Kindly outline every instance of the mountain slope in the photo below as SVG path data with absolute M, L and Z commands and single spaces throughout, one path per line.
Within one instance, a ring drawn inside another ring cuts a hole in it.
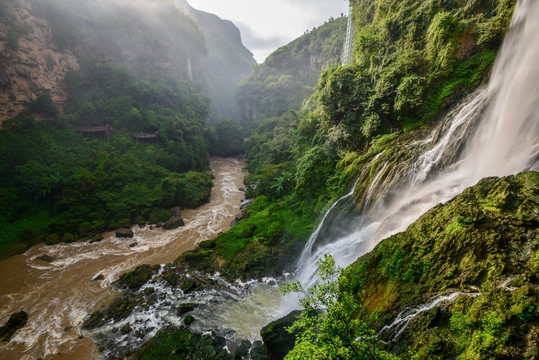
M 175 0 L 175 4 L 195 22 L 203 34 L 206 42 L 207 53 L 202 62 L 202 67 L 204 76 L 203 85 L 203 92 L 212 99 L 210 118 L 210 123 L 225 117 L 239 119 L 240 115 L 238 105 L 235 101 L 232 89 L 236 88 L 240 81 L 247 77 L 256 63 L 251 52 L 243 46 L 238 28 L 230 21 L 222 20 L 215 15 L 194 9 L 184 0 Z
M 314 86 L 323 70 L 340 63 L 343 47 L 346 28 L 346 18 L 332 19 L 272 53 L 263 64 L 257 66 L 249 76 L 241 84 L 236 93 L 236 99 L 240 106 L 242 115 L 242 121 L 247 124 L 254 120 L 272 116 L 279 116 L 290 110 L 298 110 L 302 105 L 303 101 L 310 97 L 314 90 Z

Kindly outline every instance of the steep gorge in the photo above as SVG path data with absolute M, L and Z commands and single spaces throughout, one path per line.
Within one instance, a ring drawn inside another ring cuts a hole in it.
M 31 4 L 24 0 L 14 0 L 0 4 L 0 123 L 16 115 L 45 90 L 49 91 L 52 98 L 57 104 L 63 104 L 68 94 L 62 89 L 62 81 L 68 72 L 79 70 L 78 60 L 70 51 L 58 48 L 54 42 L 52 32 L 48 23 L 45 19 L 36 16 Z

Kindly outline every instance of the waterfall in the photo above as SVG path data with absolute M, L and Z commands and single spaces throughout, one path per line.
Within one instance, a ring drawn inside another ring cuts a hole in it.
M 430 148 L 419 157 L 415 165 L 402 181 L 387 194 L 362 216 L 346 234 L 325 240 L 326 244 L 313 251 L 313 243 L 304 249 L 298 269 L 297 277 L 307 288 L 316 282 L 316 262 L 326 254 L 331 254 L 339 266 L 346 266 L 373 248 L 378 242 L 392 234 L 402 231 L 422 214 L 438 203 L 447 201 L 485 176 L 504 176 L 522 171 L 539 169 L 539 68 L 537 64 L 539 57 L 539 43 L 536 38 L 539 31 L 539 7 L 539 2 L 532 0 L 520 0 L 517 5 L 511 26 L 494 66 L 491 78 L 487 87 L 478 89 L 464 104 L 448 115 L 447 121 L 441 124 L 424 143 L 429 143 Z

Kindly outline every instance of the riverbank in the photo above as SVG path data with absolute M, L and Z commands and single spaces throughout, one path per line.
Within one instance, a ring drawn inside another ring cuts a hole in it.
M 49 246 L 42 244 L 31 248 L 25 254 L 14 256 L 0 263 L 0 270 L 3 275 L 0 281 L 0 323 L 5 323 L 13 312 L 24 311 L 29 314 L 27 325 L 15 333 L 10 342 L 0 344 L 0 357 L 7 360 L 14 359 L 95 359 L 99 356 L 92 340 L 80 337 L 78 328 L 87 314 L 110 304 L 114 295 L 109 285 L 122 274 L 143 263 L 154 265 L 171 263 L 179 254 L 195 247 L 198 242 L 212 238 L 228 228 L 238 212 L 243 194 L 241 190 L 245 174 L 242 170 L 245 166 L 244 162 L 237 159 L 221 158 L 211 158 L 211 166 L 214 177 L 214 187 L 209 202 L 196 209 L 182 210 L 181 214 L 186 226 L 170 231 L 148 226 L 136 226 L 132 228 L 134 235 L 130 240 L 116 238 L 113 233 L 105 233 L 102 241 L 96 243 L 82 242 Z M 50 263 L 42 260 L 44 255 L 49 257 Z M 96 282 L 91 279 L 102 279 Z

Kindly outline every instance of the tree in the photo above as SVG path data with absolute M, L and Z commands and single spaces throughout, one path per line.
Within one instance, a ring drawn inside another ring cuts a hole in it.
M 376 348 L 375 343 L 376 339 L 374 331 L 368 327 L 365 323 L 354 316 L 361 308 L 361 301 L 353 298 L 350 293 L 341 290 L 339 280 L 341 269 L 335 265 L 334 259 L 329 255 L 325 255 L 318 263 L 318 275 L 321 281 L 306 291 L 298 281 L 284 286 L 280 289 L 286 294 L 293 292 L 303 293 L 305 296 L 299 300 L 304 309 L 298 320 L 286 330 L 290 333 L 298 332 L 294 349 L 284 358 L 288 360 L 311 359 L 329 360 L 336 359 L 399 359 L 394 356 Z

